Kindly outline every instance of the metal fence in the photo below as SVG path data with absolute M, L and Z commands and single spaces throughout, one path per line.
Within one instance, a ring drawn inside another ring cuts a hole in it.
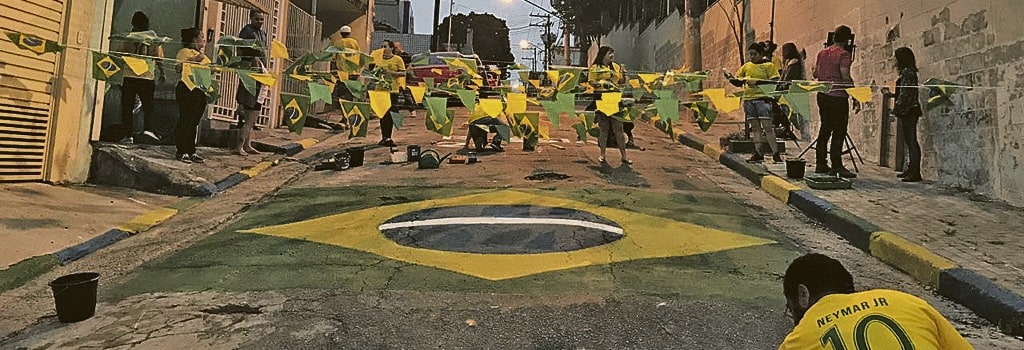
M 289 3 L 286 29 L 286 39 L 285 43 L 289 50 L 289 56 L 292 61 L 308 53 L 321 51 L 325 48 L 321 39 L 322 31 L 322 23 L 294 4 Z M 281 92 L 292 94 L 308 95 L 308 82 L 281 76 Z M 311 67 L 313 71 L 326 71 L 330 69 L 330 62 L 318 62 Z M 321 111 L 323 107 L 323 102 L 317 102 L 313 107 L 313 111 Z M 285 62 L 285 68 L 292 62 Z
M 218 81 L 221 97 L 211 108 L 210 119 L 234 123 L 239 121 L 235 113 L 237 106 L 235 99 L 239 81 L 235 72 L 214 72 L 214 78 Z M 238 6 L 213 1 L 210 6 L 211 10 L 219 9 L 216 13 L 218 25 L 215 30 L 214 43 L 222 36 L 227 35 L 237 36 L 242 28 L 249 23 L 249 10 Z M 267 34 L 268 40 L 281 40 L 279 34 L 282 26 L 283 6 L 282 0 L 252 0 L 272 12 L 266 15 L 263 29 Z M 276 117 L 279 103 L 278 95 L 276 89 L 271 89 L 270 99 L 264 104 L 260 117 L 256 120 L 256 125 L 262 127 L 271 127 L 279 125 L 280 118 Z M 279 71 L 283 62 L 279 59 L 269 59 L 267 69 L 272 72 Z

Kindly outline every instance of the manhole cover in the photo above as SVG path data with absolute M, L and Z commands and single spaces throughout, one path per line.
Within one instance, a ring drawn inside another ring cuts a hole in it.
M 524 178 L 531 181 L 561 180 L 565 180 L 571 176 L 568 175 L 555 172 L 538 172 Z
M 412 212 L 394 217 L 381 224 L 379 229 L 385 237 L 403 246 L 446 251 L 491 254 L 526 254 L 573 251 L 610 243 L 622 238 L 624 234 L 622 227 L 614 222 L 594 214 L 573 209 L 525 205 L 472 205 L 428 209 Z

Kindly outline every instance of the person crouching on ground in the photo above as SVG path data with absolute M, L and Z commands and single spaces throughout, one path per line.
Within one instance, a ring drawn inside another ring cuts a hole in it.
M 588 80 L 598 94 L 617 91 L 623 79 L 623 73 L 620 65 L 614 62 L 614 50 L 609 46 L 601 46 L 588 72 Z M 595 121 L 599 128 L 598 144 L 600 150 L 599 163 L 606 164 L 606 150 L 610 131 L 614 137 L 620 152 L 622 164 L 633 164 L 628 158 L 626 152 L 626 144 L 623 121 L 613 116 L 609 116 L 598 109 L 595 114 Z M 595 101 L 586 110 L 596 110 L 596 101 L 600 98 L 595 97 Z
M 942 315 L 925 301 L 915 296 L 894 290 L 878 289 L 856 292 L 851 274 L 836 260 L 821 254 L 807 254 L 794 260 L 786 270 L 783 280 L 783 291 L 787 302 L 786 313 L 794 323 L 794 327 L 779 347 L 780 350 L 806 349 L 972 349 L 972 347 Z
M 205 88 L 197 86 L 190 90 L 184 82 L 180 81 L 176 84 L 175 95 L 179 110 L 179 116 L 175 130 L 176 159 L 186 163 L 201 163 L 205 160 L 197 154 L 196 147 L 199 124 L 206 110 L 207 98 Z M 175 59 L 178 61 L 177 70 L 180 74 L 184 63 L 208 65 L 212 61 L 203 53 L 206 43 L 205 38 L 200 30 L 195 28 L 181 29 L 182 47 L 178 52 Z
M 748 61 L 737 72 L 735 76 L 725 73 L 734 86 L 746 86 L 745 97 L 743 104 L 746 122 L 750 125 L 755 143 L 754 155 L 747 162 L 760 162 L 764 160 L 762 145 L 766 140 L 772 153 L 773 162 L 782 162 L 781 155 L 778 149 L 773 123 L 772 104 L 771 97 L 764 94 L 756 85 L 776 84 L 780 78 L 780 74 L 774 64 L 767 60 L 765 47 L 760 43 L 754 43 L 747 49 Z

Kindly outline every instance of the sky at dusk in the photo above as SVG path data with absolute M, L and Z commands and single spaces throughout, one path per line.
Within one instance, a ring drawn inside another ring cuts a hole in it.
M 448 16 L 450 8 L 455 13 L 467 14 L 471 12 L 493 14 L 497 17 L 505 20 L 510 30 L 510 43 L 512 47 L 512 52 L 520 63 L 529 64 L 520 58 L 533 56 L 532 51 L 525 51 L 519 48 L 519 42 L 524 39 L 539 45 L 541 41 L 542 27 L 528 27 L 532 23 L 541 23 L 543 19 L 529 17 L 530 14 L 543 14 L 544 12 L 523 0 L 454 0 L 454 7 L 450 6 L 452 0 L 442 0 L 441 2 L 439 22 Z M 434 0 L 412 0 L 415 25 L 415 33 L 420 34 L 431 34 L 431 28 L 433 24 Z M 531 2 L 551 10 L 550 0 L 531 0 Z M 557 30 L 559 22 L 553 18 L 552 30 Z

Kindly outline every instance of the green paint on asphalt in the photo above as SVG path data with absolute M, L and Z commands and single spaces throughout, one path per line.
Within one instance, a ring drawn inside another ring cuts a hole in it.
M 781 301 L 779 277 L 789 262 L 800 254 L 789 243 L 773 244 L 692 256 L 638 260 L 549 272 L 506 280 L 490 281 L 445 270 L 395 261 L 369 253 L 307 241 L 235 232 L 239 230 L 287 223 L 372 207 L 494 191 L 489 189 L 464 189 L 408 187 L 349 187 L 284 190 L 268 201 L 254 207 L 230 227 L 170 256 L 146 264 L 126 282 L 109 290 L 103 297 L 107 300 L 116 300 L 140 293 L 208 290 L 241 291 L 260 291 L 301 288 L 356 292 L 370 290 L 404 290 L 491 293 L 540 293 L 573 294 L 585 289 L 589 293 L 671 295 L 723 298 L 764 305 Z M 545 196 L 566 198 L 597 205 L 603 205 L 788 243 L 753 217 L 750 208 L 724 195 L 667 194 L 642 191 L 598 190 L 559 191 L 558 190 L 519 190 Z
M 47 254 L 27 259 L 22 261 L 3 270 L 0 270 L 0 292 L 5 291 L 19 287 L 29 281 L 49 271 L 58 265 L 56 258 L 51 254 Z
M 199 197 L 190 197 L 167 206 L 167 208 L 178 210 L 180 212 L 184 211 L 190 208 L 195 205 L 200 203 L 205 200 L 205 198 Z

